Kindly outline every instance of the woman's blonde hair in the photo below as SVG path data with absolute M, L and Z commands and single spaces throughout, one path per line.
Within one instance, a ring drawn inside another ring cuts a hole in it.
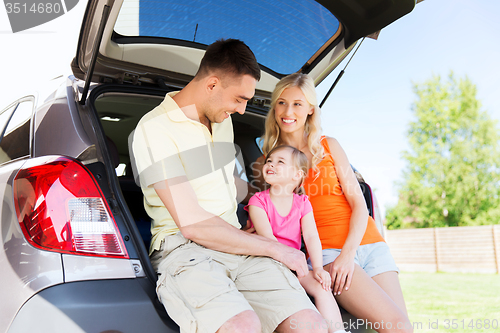
M 305 134 L 307 137 L 307 144 L 309 149 L 313 156 L 312 161 L 312 167 L 315 172 L 317 171 L 317 164 L 324 158 L 324 149 L 320 142 L 321 136 L 321 124 L 320 109 L 318 105 L 314 82 L 311 77 L 306 74 L 298 73 L 294 73 L 283 78 L 278 82 L 272 94 L 271 102 L 271 106 L 265 122 L 265 132 L 263 138 L 263 152 L 265 156 L 275 147 L 279 144 L 280 130 L 275 118 L 275 107 L 277 100 L 285 89 L 292 87 L 297 87 L 301 89 L 307 101 L 314 109 L 312 114 L 307 116 L 305 127 Z
M 273 148 L 266 156 L 266 161 L 274 153 L 280 150 L 287 149 L 291 149 L 292 163 L 296 170 L 302 171 L 302 176 L 300 180 L 294 190 L 294 194 L 295 193 L 299 195 L 304 195 L 305 193 L 304 187 L 301 185 L 303 184 L 308 172 L 308 161 L 307 157 L 303 152 L 296 148 L 292 146 L 288 145 L 280 145 Z

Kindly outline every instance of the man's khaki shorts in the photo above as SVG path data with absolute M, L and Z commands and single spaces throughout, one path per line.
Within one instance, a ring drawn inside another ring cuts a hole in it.
M 160 300 L 164 305 L 169 315 L 181 328 L 181 332 L 212 333 L 217 331 L 227 320 L 246 310 L 254 310 L 261 321 L 262 332 L 273 332 L 278 325 L 294 313 L 306 309 L 317 311 L 295 276 L 287 267 L 271 258 L 230 254 L 208 249 L 186 239 L 179 233 L 166 237 L 161 251 L 155 251 L 151 257 L 154 267 L 159 261 L 158 272 L 161 274 L 157 283 L 157 293 Z

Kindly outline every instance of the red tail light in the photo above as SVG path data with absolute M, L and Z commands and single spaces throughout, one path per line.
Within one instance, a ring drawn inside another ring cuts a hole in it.
M 41 249 L 66 253 L 99 256 L 129 258 L 116 224 L 102 193 L 92 175 L 80 162 L 66 157 L 49 157 L 30 160 L 17 174 L 13 185 L 16 210 L 21 227 L 26 238 L 33 246 Z

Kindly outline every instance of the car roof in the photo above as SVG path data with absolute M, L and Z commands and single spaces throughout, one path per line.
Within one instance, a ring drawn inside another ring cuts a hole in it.
M 207 46 L 219 38 L 238 38 L 247 43 L 254 52 L 262 70 L 262 77 L 256 88 L 269 93 L 282 76 L 300 71 L 312 76 L 316 84 L 320 83 L 352 49 L 358 39 L 377 31 L 411 11 L 415 4 L 414 0 L 300 0 L 296 1 L 278 0 L 227 1 L 217 0 L 185 0 L 181 2 L 144 0 L 110 0 L 104 1 L 90 0 L 84 17 L 76 56 L 71 65 L 76 77 L 97 82 L 108 82 L 156 85 L 184 86 L 195 74 Z

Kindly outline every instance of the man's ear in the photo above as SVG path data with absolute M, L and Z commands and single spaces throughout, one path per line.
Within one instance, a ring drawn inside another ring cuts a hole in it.
M 206 88 L 208 92 L 212 92 L 215 88 L 219 86 L 221 83 L 220 79 L 216 76 L 209 76 L 206 80 Z

